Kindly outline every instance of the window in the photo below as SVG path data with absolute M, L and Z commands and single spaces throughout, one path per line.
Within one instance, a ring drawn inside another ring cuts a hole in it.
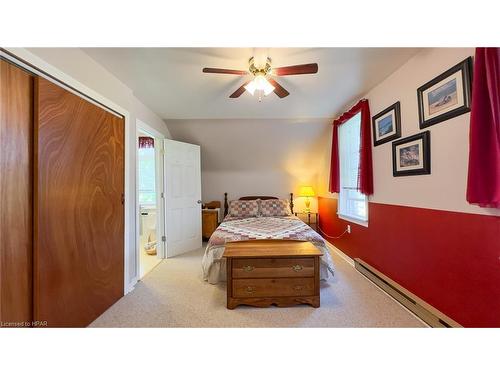
M 358 175 L 360 159 L 360 140 L 361 114 L 360 112 L 338 128 L 339 151 L 340 183 L 338 215 L 343 218 L 366 225 L 368 218 L 368 210 L 367 197 L 358 191 Z
M 151 147 L 145 148 L 139 148 L 138 150 L 139 166 L 138 164 L 139 176 L 138 182 L 139 184 L 139 205 L 156 205 L 155 182 L 155 148 Z

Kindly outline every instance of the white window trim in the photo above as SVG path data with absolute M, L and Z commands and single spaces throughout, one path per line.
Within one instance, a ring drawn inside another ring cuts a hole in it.
M 341 219 L 347 221 L 366 227 L 368 227 L 368 219 L 369 215 L 368 208 L 368 201 L 367 197 L 365 197 L 366 201 L 367 213 L 367 218 L 366 220 L 362 219 L 361 218 L 343 214 L 338 211 L 337 212 L 337 216 Z
M 362 226 L 368 227 L 369 213 L 368 196 L 364 194 L 360 194 L 364 197 L 364 201 L 366 209 L 366 217 L 362 217 L 343 212 L 341 212 L 341 208 L 345 203 L 347 201 L 341 199 L 345 189 L 342 188 L 342 162 L 339 162 L 340 168 L 339 174 L 341 179 L 340 184 L 340 189 L 338 194 L 337 215 L 339 218 Z M 340 159 L 340 153 L 342 148 L 341 145 L 340 126 L 337 131 L 339 132 L 338 136 L 339 142 L 339 148 L 338 150 Z M 361 201 L 361 198 L 356 200 Z

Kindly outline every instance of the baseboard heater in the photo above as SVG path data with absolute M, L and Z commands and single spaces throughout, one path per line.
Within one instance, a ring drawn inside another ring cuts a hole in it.
M 462 326 L 418 297 L 371 266 L 359 258 L 355 258 L 354 261 L 356 269 L 366 277 L 378 286 L 426 323 L 432 327 L 460 327 Z

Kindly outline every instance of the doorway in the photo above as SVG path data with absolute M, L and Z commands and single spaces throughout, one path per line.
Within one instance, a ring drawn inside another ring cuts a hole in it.
M 163 209 L 162 200 L 163 172 L 162 157 L 163 137 L 155 134 L 153 130 L 138 122 L 137 139 L 137 219 L 138 239 L 137 243 L 138 255 L 138 271 L 139 279 L 141 279 L 161 262 L 164 257 L 164 248 L 162 224 Z

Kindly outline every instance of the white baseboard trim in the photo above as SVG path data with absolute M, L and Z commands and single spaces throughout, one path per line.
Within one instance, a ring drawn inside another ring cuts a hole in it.
M 354 260 L 337 248 L 332 244 L 329 242 L 325 240 L 325 243 L 328 248 L 336 253 L 345 261 L 351 265 L 354 268 L 355 265 Z
M 126 295 L 135 289 L 135 285 L 136 285 L 138 281 L 137 277 L 134 277 L 131 282 L 127 285 L 124 291 L 124 295 Z

